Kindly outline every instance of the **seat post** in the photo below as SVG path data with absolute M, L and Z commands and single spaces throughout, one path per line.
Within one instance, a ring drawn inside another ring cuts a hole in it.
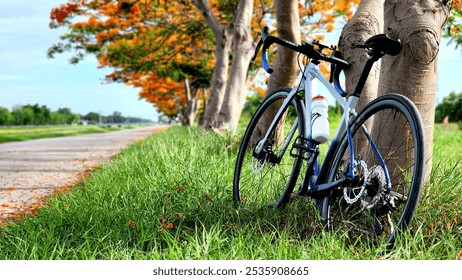
M 364 65 L 363 70 L 357 82 L 356 86 L 352 95 L 355 96 L 359 97 L 361 94 L 368 77 L 372 68 L 373 64 L 381 58 L 385 54 L 381 53 L 374 53 L 373 55 L 368 58 Z

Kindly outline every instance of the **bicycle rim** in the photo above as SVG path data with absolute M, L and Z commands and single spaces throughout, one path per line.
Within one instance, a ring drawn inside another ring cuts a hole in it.
M 282 117 L 272 131 L 266 145 L 258 156 L 253 152 L 266 133 L 275 113 L 280 107 L 289 94 L 289 89 L 280 89 L 265 99 L 251 120 L 241 143 L 235 168 L 233 188 L 233 201 L 247 207 L 260 207 L 272 202 L 278 208 L 283 207 L 289 200 L 299 173 L 302 161 L 300 157 L 295 157 L 290 154 L 292 146 L 297 137 L 304 134 L 304 119 L 298 116 L 303 116 L 303 108 L 298 96 L 295 96 Z M 281 157 L 281 152 L 284 146 L 288 147 Z
M 366 240 L 372 241 L 377 245 L 384 245 L 391 247 L 394 242 L 396 234 L 406 229 L 411 221 L 417 204 L 424 178 L 424 136 L 422 122 L 415 106 L 406 97 L 390 94 L 381 97 L 372 102 L 356 117 L 351 126 L 352 138 L 356 162 L 353 168 L 356 178 L 352 183 L 332 191 L 330 195 L 324 199 L 321 208 L 321 216 L 329 229 L 347 230 L 351 241 Z M 333 159 L 328 177 L 328 181 L 344 178 L 350 173 L 350 150 L 346 134 L 340 143 Z M 368 131 L 373 144 L 367 139 L 364 127 Z M 391 184 L 391 191 L 387 191 Z

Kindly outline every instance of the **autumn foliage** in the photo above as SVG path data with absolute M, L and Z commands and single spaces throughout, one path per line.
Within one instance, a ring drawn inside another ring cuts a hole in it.
M 65 3 L 67 4 L 63 4 L 56 8 L 52 9 L 50 16 L 50 19 L 58 24 L 63 24 L 66 19 L 70 16 L 77 12 L 79 7 L 79 4 L 73 3 Z
M 454 0 L 452 6 L 452 11 L 448 19 L 448 21 L 444 30 L 444 36 L 447 37 L 451 38 L 452 41 L 458 46 L 462 45 L 462 0 Z

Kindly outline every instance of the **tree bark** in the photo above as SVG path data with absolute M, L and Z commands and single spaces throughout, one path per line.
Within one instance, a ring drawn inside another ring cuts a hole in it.
M 215 64 L 212 76 L 209 100 L 205 109 L 203 117 L 201 121 L 201 126 L 206 129 L 211 129 L 217 126 L 217 119 L 224 99 L 228 76 L 228 72 L 229 60 L 232 43 L 232 27 L 221 23 L 217 20 L 213 14 L 208 0 L 193 0 L 194 5 L 201 11 L 207 23 L 212 30 L 216 41 L 215 52 Z
M 372 36 L 383 32 L 383 6 L 384 0 L 362 0 L 359 5 L 355 15 L 347 22 L 342 31 L 339 41 L 339 48 L 345 60 L 350 63 L 350 67 L 343 72 L 345 72 L 346 92 L 352 94 L 363 68 L 364 64 L 367 59 L 367 53 L 362 49 L 354 48 L 355 44 L 362 41 L 365 41 Z M 380 70 L 380 61 L 375 63 L 368 78 L 361 95 L 357 110 L 359 112 L 363 106 L 377 97 L 378 86 Z
M 434 114 L 436 98 L 437 60 L 442 28 L 449 14 L 452 1 L 444 0 L 386 0 L 384 5 L 385 23 L 385 31 L 393 38 L 400 38 L 403 44 L 403 49 L 401 55 L 395 56 L 386 56 L 382 59 L 381 76 L 379 90 L 379 95 L 393 92 L 402 94 L 410 98 L 417 107 L 423 119 L 426 139 L 426 154 L 427 158 L 426 177 L 431 173 L 431 165 L 432 145 L 434 122 Z M 389 124 L 392 126 L 397 124 Z
M 276 57 L 273 66 L 274 71 L 270 76 L 267 87 L 266 95 L 281 87 L 294 87 L 299 71 L 297 65 L 297 53 L 289 49 L 282 47 L 278 47 Z M 298 0 L 276 0 L 274 3 L 277 25 L 277 36 L 286 40 L 300 44 L 301 40 L 300 21 L 298 7 Z M 250 141 L 257 142 L 267 130 L 267 126 L 269 125 L 279 109 L 280 103 L 279 106 L 271 106 L 262 117 L 255 130 L 254 136 L 255 138 Z M 273 139 L 277 142 L 281 139 L 283 132 L 283 127 L 276 129 L 276 135 L 279 135 Z
M 186 103 L 183 107 L 180 100 L 178 100 L 179 108 L 179 120 L 182 125 L 191 126 L 193 125 L 199 109 L 199 105 L 201 100 L 197 99 L 197 94 L 199 90 L 196 88 L 192 89 L 190 84 L 190 80 L 186 77 L 184 80 L 185 95 L 186 99 Z
M 279 47 L 277 50 L 277 55 L 274 62 L 274 70 L 269 79 L 266 92 L 267 94 L 280 87 L 293 87 L 299 73 L 297 65 L 297 53 L 284 47 Z M 275 0 L 274 2 L 277 25 L 277 32 L 279 37 L 298 44 L 301 42 L 300 35 L 300 23 L 298 7 L 298 0 Z
M 246 97 L 246 85 L 247 71 L 252 57 L 253 43 L 251 33 L 251 24 L 253 9 L 253 0 L 240 0 L 237 8 L 233 22 L 233 38 L 232 53 L 233 57 L 229 76 L 226 87 L 225 96 L 218 118 L 218 122 L 216 128 L 221 131 L 226 130 L 234 132 L 237 128 L 239 120 Z
M 216 40 L 216 62 L 212 77 L 210 98 L 203 116 L 202 125 L 205 129 L 231 130 L 232 131 L 236 130 L 238 122 L 246 94 L 245 88 L 246 76 L 251 57 L 251 50 L 253 44 L 251 34 L 251 24 L 253 9 L 253 0 L 240 0 L 235 13 L 233 22 L 228 25 L 221 24 L 214 16 L 207 0 L 193 0 L 194 4 L 202 11 L 204 17 L 214 33 Z M 233 58 L 228 79 L 229 59 L 231 46 Z
M 206 129 L 210 129 L 216 127 L 218 122 L 218 116 L 222 106 L 225 96 L 228 77 L 228 66 L 232 40 L 231 35 L 227 27 L 225 27 L 218 31 L 216 36 L 215 63 L 214 70 L 212 76 L 209 100 L 205 109 L 201 125 Z

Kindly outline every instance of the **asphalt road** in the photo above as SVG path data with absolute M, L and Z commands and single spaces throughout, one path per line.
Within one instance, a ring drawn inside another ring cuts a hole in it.
M 6 220 L 13 220 L 19 218 L 25 214 L 33 213 L 48 196 L 58 190 L 66 189 L 79 182 L 84 174 L 93 168 L 109 161 L 122 150 L 137 140 L 141 140 L 166 128 L 161 126 L 147 127 L 123 130 L 114 132 L 34 140 L 21 142 L 13 142 L 0 144 L 0 225 L 4 224 Z

